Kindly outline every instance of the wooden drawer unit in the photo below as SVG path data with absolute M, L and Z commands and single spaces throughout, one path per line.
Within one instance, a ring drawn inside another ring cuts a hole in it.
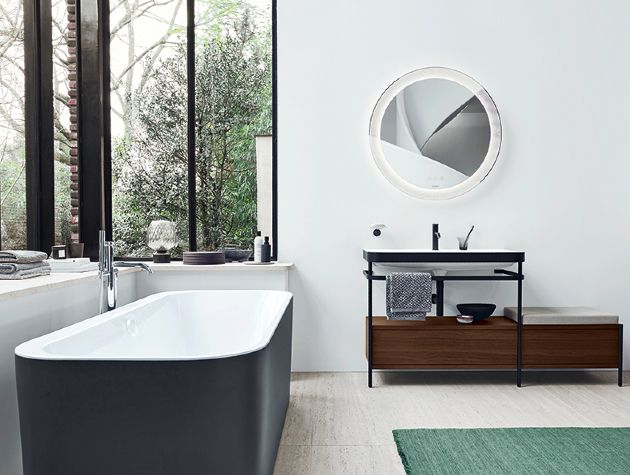
M 373 369 L 380 369 L 450 369 L 516 369 L 517 339 L 517 323 L 504 317 L 496 316 L 487 320 L 468 325 L 458 324 L 455 317 L 428 317 L 426 321 L 409 321 L 389 320 L 385 317 L 373 317 Z M 523 325 L 523 369 L 563 368 L 618 368 L 620 364 L 620 334 L 622 326 L 614 324 L 590 324 L 586 325 Z M 366 317 L 366 356 L 367 352 L 367 328 L 368 320 Z
M 619 334 L 621 326 L 614 324 L 560 325 L 533 325 L 529 324 L 523 326 L 523 368 L 617 368 L 619 363 Z
M 469 369 L 480 368 L 514 369 L 516 365 L 517 336 L 516 323 L 503 317 L 492 317 L 487 320 L 470 325 L 458 324 L 455 317 L 428 317 L 426 321 L 411 321 L 389 320 L 385 317 L 373 317 L 373 369 L 437 368 L 458 368 Z M 366 317 L 366 333 L 368 321 Z

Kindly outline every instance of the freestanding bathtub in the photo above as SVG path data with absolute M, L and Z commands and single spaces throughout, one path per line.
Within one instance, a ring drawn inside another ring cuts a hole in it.
M 278 291 L 186 291 L 160 293 L 20 345 L 15 350 L 24 475 L 105 475 L 272 474 L 289 398 L 292 320 L 292 294 Z

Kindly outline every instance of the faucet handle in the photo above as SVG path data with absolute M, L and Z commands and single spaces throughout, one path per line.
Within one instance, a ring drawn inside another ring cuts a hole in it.
M 114 255 L 114 241 L 107 241 L 105 237 L 105 231 L 99 231 L 99 272 L 107 272 L 113 267 Z

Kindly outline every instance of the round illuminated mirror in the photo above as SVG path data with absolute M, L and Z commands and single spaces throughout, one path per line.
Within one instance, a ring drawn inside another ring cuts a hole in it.
M 497 108 L 487 91 L 473 79 L 463 73 L 447 68 L 432 67 L 417 70 L 403 76 L 390 85 L 379 99 L 374 109 L 370 124 L 370 144 L 373 156 L 380 171 L 396 187 L 412 196 L 427 199 L 449 199 L 470 191 L 484 179 L 493 167 L 499 152 L 501 141 L 501 123 Z

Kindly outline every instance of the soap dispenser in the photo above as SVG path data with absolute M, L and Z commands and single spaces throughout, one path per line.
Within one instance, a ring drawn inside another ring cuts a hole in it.
M 264 239 L 264 243 L 262 244 L 261 251 L 261 262 L 266 263 L 272 262 L 271 261 L 271 246 L 269 240 L 269 236 L 265 236 Z
M 254 243 L 254 262 L 258 263 L 262 262 L 262 251 L 263 239 L 261 233 L 261 231 L 257 231 L 256 238 L 255 236 Z

